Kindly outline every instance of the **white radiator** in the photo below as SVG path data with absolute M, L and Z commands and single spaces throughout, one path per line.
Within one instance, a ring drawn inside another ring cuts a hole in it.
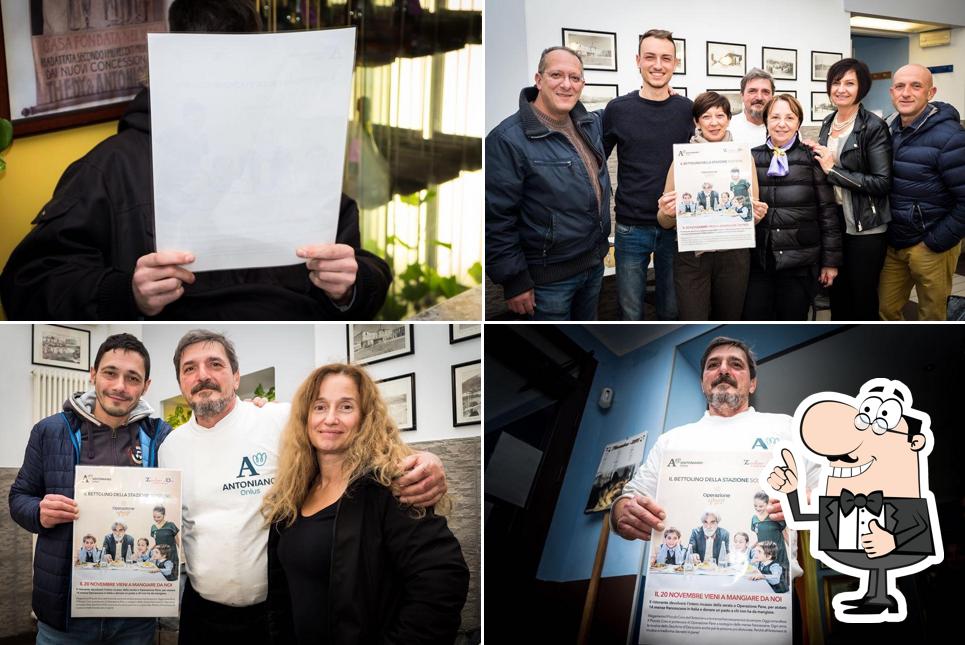
M 36 423 L 41 419 L 57 413 L 62 410 L 64 402 L 73 394 L 80 391 L 86 391 L 90 386 L 88 374 L 80 371 L 51 368 L 36 368 L 32 371 L 33 385 L 33 416 L 32 423 Z

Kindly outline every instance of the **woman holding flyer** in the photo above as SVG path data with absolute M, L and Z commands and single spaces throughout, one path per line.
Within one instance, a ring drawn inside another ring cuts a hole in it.
M 269 627 L 274 643 L 370 643 L 388 641 L 404 643 L 452 643 L 455 639 L 470 577 L 459 545 L 442 516 L 401 505 L 389 489 L 402 457 L 412 452 L 401 439 L 374 382 L 365 371 L 355 365 L 333 364 L 316 369 L 300 387 L 292 402 L 291 416 L 281 436 L 278 472 L 261 510 L 271 526 L 268 545 L 268 597 Z
M 887 249 L 887 226 L 891 218 L 889 199 L 892 177 L 892 141 L 888 126 L 881 118 L 865 109 L 860 103 L 871 88 L 872 82 L 868 65 L 852 57 L 833 63 L 827 74 L 827 93 L 837 110 L 824 119 L 817 142 L 805 140 L 805 144 L 812 148 L 819 164 L 833 188 L 840 215 L 846 225 L 843 240 L 843 264 L 830 292 L 832 317 L 836 320 L 878 320 L 878 284 Z
M 749 249 L 742 248 L 716 251 L 678 251 L 674 257 L 674 280 L 680 320 L 738 320 L 741 315 L 749 268 Z M 716 92 L 705 92 L 696 98 L 693 105 L 693 113 L 696 130 L 690 143 L 714 143 L 732 140 L 728 127 L 731 116 L 730 102 Z M 676 206 L 677 196 L 672 165 L 665 184 L 665 190 L 658 202 L 658 222 L 667 229 L 676 227 Z M 767 213 L 767 203 L 753 202 L 755 224 Z M 753 195 L 758 193 L 756 177 L 753 177 Z
M 769 205 L 769 216 L 756 229 L 756 245 L 751 256 L 751 267 L 743 314 L 744 320 L 805 320 L 819 284 L 831 287 L 842 261 L 841 232 L 833 190 L 811 152 L 799 139 L 798 133 L 803 117 L 803 110 L 796 98 L 787 93 L 773 97 L 765 106 L 764 117 L 769 136 L 765 144 L 752 149 L 760 191 L 760 199 Z

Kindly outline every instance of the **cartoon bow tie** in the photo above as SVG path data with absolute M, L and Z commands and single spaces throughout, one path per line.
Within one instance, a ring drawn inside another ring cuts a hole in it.
M 883 504 L 883 492 L 879 490 L 871 493 L 867 496 L 860 493 L 856 495 L 847 489 L 843 489 L 839 500 L 841 509 L 846 517 L 856 508 L 867 508 L 869 512 L 875 515 L 880 514 Z

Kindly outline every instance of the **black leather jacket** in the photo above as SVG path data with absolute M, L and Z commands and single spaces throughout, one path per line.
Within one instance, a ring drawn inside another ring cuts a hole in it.
M 860 231 L 877 227 L 891 220 L 889 198 L 892 182 L 892 143 L 887 124 L 879 117 L 859 106 L 853 129 L 842 148 L 839 161 L 827 176 L 828 182 L 849 191 L 856 227 Z M 820 145 L 827 145 L 832 122 L 836 115 L 836 111 L 823 120 L 819 138 Z

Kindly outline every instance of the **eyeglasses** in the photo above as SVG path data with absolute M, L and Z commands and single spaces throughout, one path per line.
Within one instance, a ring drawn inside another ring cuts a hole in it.
M 542 75 L 548 78 L 555 83 L 560 83 L 568 78 L 571 84 L 577 85 L 584 83 L 584 78 L 576 75 L 567 75 L 558 71 L 554 71 L 547 73 L 543 73 Z
M 888 421 L 880 417 L 875 418 L 872 422 L 868 414 L 860 413 L 854 418 L 854 424 L 857 430 L 864 431 L 870 427 L 873 433 L 880 436 L 887 432 L 899 434 L 903 435 L 907 435 L 908 433 L 898 431 L 888 427 Z M 898 425 L 896 420 L 895 425 Z

